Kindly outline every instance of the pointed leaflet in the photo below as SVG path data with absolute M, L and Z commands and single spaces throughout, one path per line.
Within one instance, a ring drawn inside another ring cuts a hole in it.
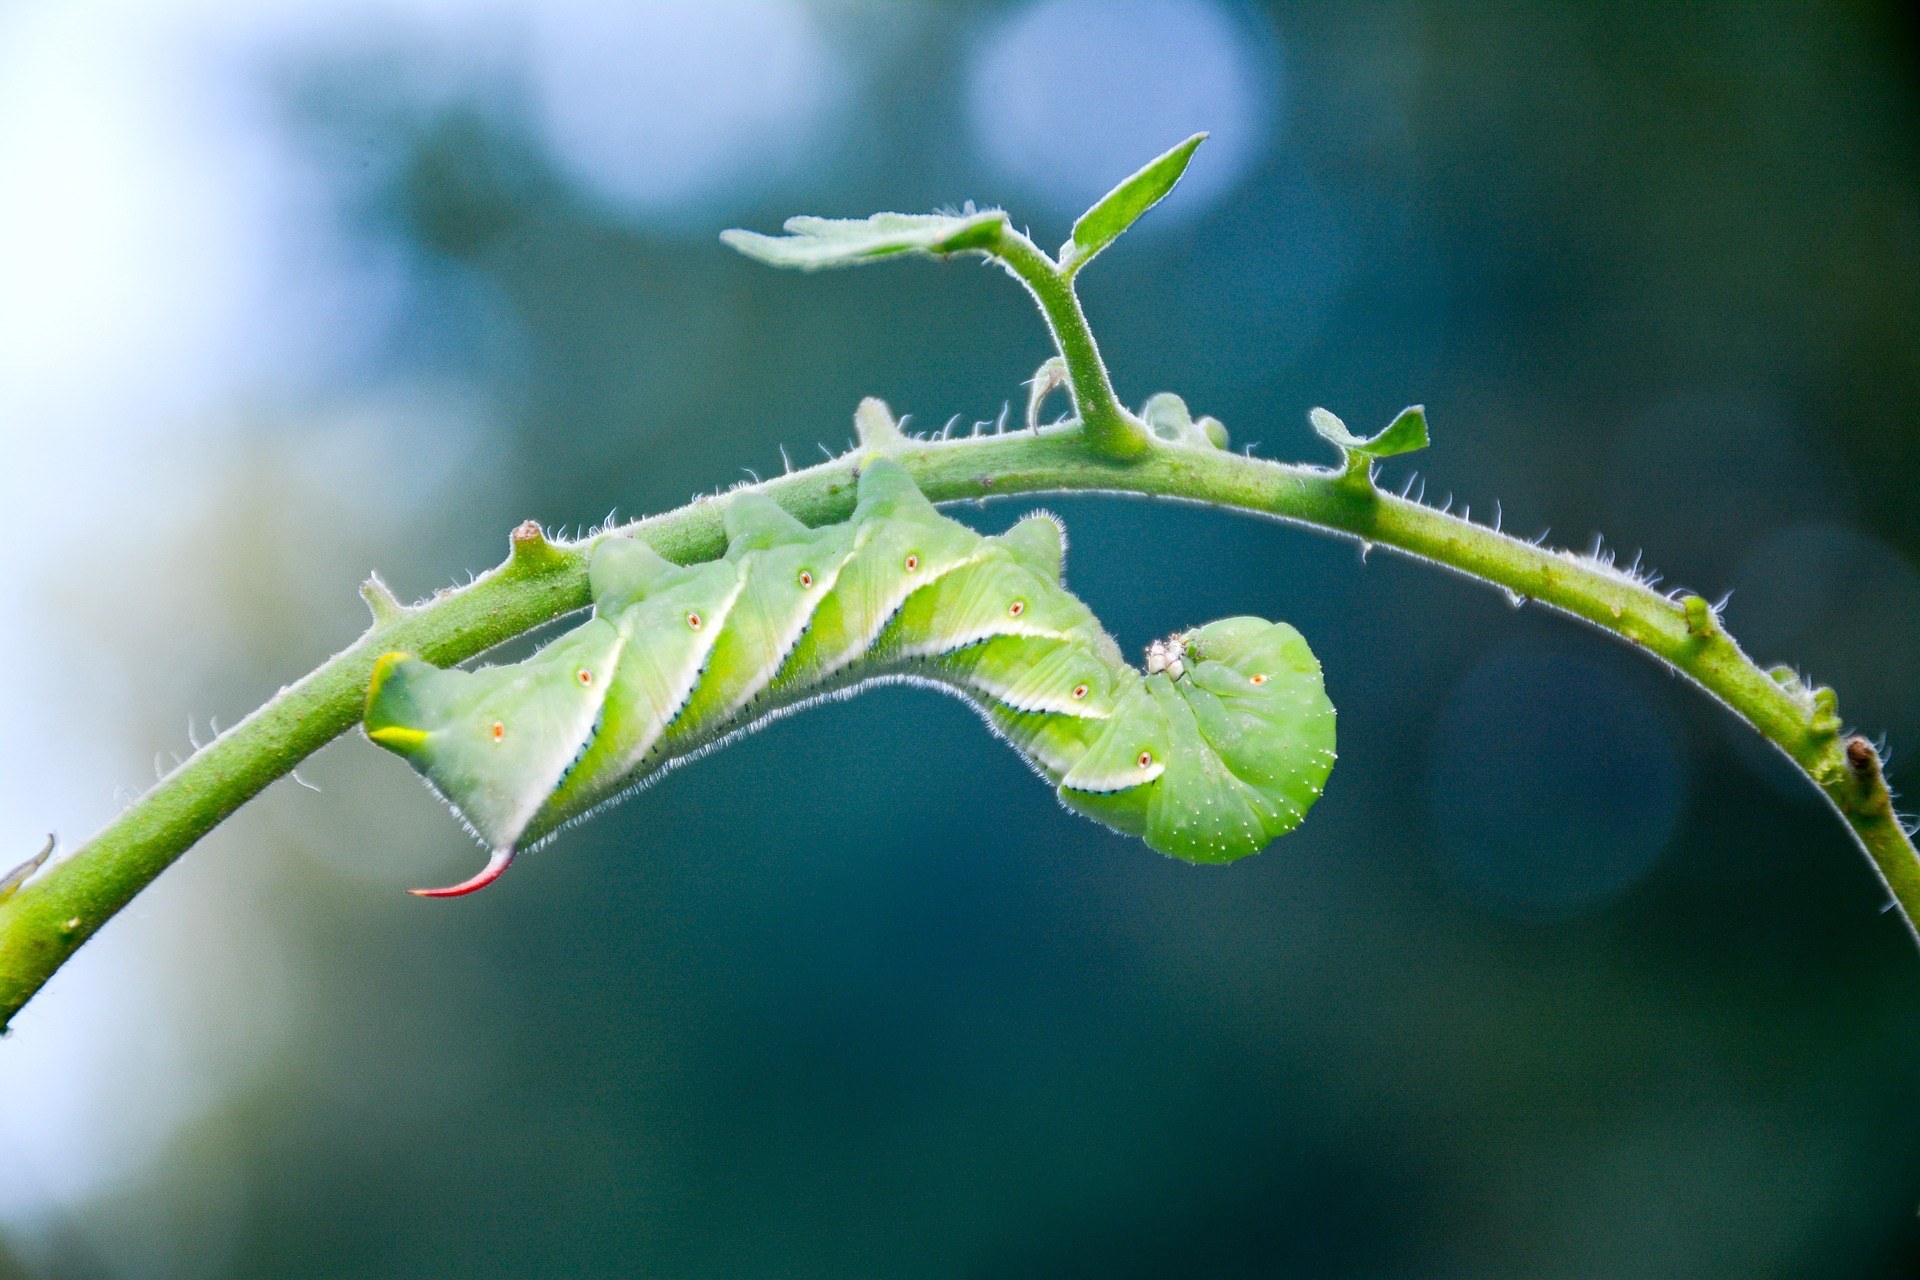
M 1061 266 L 1065 272 L 1072 275 L 1132 225 L 1141 215 L 1167 195 L 1181 178 L 1196 148 L 1209 136 L 1204 132 L 1195 134 L 1153 160 L 1118 185 L 1083 214 L 1074 225 L 1071 238 L 1061 250 Z
M 1373 437 L 1363 438 L 1353 435 L 1340 418 L 1324 408 L 1314 408 L 1308 415 L 1316 433 L 1348 454 L 1371 458 L 1380 458 L 1424 449 L 1429 442 L 1423 406 L 1415 405 L 1402 410 L 1388 427 Z
M 787 236 L 773 236 L 737 229 L 723 231 L 721 241 L 738 251 L 770 265 L 810 270 L 853 265 L 906 252 L 939 257 L 967 251 L 989 252 L 1007 223 L 1007 215 L 998 209 L 954 215 L 879 213 L 864 219 L 789 218 L 784 224 Z

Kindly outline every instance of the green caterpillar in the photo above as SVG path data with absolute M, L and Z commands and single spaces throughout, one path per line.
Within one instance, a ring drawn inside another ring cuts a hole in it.
M 1129 665 L 1088 608 L 1061 585 L 1063 533 L 1050 515 L 1028 516 L 1002 536 L 985 537 L 939 514 L 898 464 L 881 458 L 861 470 L 855 512 L 846 523 L 809 530 L 762 494 L 742 493 L 727 501 L 725 558 L 681 568 L 630 537 L 603 540 L 589 563 L 594 616 L 523 662 L 471 671 L 443 670 L 401 652 L 382 656 L 370 681 L 365 732 L 414 766 L 493 851 L 487 867 L 470 881 L 419 895 L 456 896 L 490 884 L 516 854 L 677 764 L 819 698 L 883 680 L 925 683 L 961 695 L 1055 787 L 1065 806 L 1191 862 L 1225 862 L 1253 853 L 1297 825 L 1320 794 L 1334 759 L 1334 716 L 1314 654 L 1293 627 L 1247 617 L 1225 619 L 1150 647 L 1146 674 Z

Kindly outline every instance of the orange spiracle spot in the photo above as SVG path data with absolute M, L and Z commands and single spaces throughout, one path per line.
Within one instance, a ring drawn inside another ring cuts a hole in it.
M 593 678 L 591 671 L 585 668 L 582 668 L 577 671 L 576 676 L 577 680 L 583 687 L 591 685 Z
M 1082 683 L 1075 686 L 1071 692 L 1071 696 L 1077 700 L 1084 699 L 1090 691 L 1089 687 L 1086 683 Z
M 814 578 L 810 571 L 802 570 L 799 575 L 799 584 L 804 589 L 811 588 L 814 582 Z
M 1024 613 L 1026 606 L 1024 601 L 1016 600 L 1009 605 L 1008 612 L 1010 617 L 1019 617 Z
M 687 616 L 687 623 L 691 630 L 699 630 L 703 624 L 703 617 L 697 612 L 690 612 Z
M 1267 682 L 1268 676 L 1262 672 L 1251 676 L 1249 681 L 1255 685 L 1262 685 Z
M 910 572 L 916 571 L 920 565 L 920 558 L 917 553 L 910 553 L 906 557 L 904 562 L 906 570 Z
M 490 727 L 490 735 L 493 741 L 497 743 L 504 740 L 506 730 L 503 722 L 499 721 L 494 721 Z
M 1153 756 L 1150 750 L 1143 750 L 1139 755 L 1137 759 L 1137 766 L 1143 769 L 1151 766 L 1153 762 Z

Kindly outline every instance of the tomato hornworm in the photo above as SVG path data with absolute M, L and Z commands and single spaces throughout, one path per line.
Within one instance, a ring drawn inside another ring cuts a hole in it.
M 922 683 L 962 696 L 1053 785 L 1065 806 L 1189 862 L 1225 862 L 1253 853 L 1297 825 L 1320 794 L 1334 760 L 1334 716 L 1314 654 L 1290 625 L 1230 617 L 1152 645 L 1145 673 L 1130 666 L 1086 605 L 1062 587 L 1063 532 L 1051 515 L 1030 515 L 1001 536 L 983 536 L 938 513 L 897 463 L 876 458 L 860 471 L 856 510 L 847 522 L 810 530 L 761 493 L 732 496 L 723 515 L 730 546 L 721 560 L 678 567 L 632 537 L 604 538 L 589 562 L 593 617 L 521 662 L 469 671 L 439 669 L 406 653 L 383 655 L 371 679 L 365 721 L 367 737 L 407 759 L 493 852 L 486 869 L 470 880 L 422 896 L 456 896 L 490 884 L 516 854 L 676 765 L 808 703 L 882 680 Z

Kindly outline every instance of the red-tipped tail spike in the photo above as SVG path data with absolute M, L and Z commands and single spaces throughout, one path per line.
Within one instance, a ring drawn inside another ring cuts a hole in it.
M 508 847 L 493 852 L 487 864 L 480 873 L 463 882 L 443 888 L 411 889 L 407 892 L 425 898 L 449 898 L 462 896 L 473 893 L 490 885 L 506 870 L 516 854 L 514 848 Z

